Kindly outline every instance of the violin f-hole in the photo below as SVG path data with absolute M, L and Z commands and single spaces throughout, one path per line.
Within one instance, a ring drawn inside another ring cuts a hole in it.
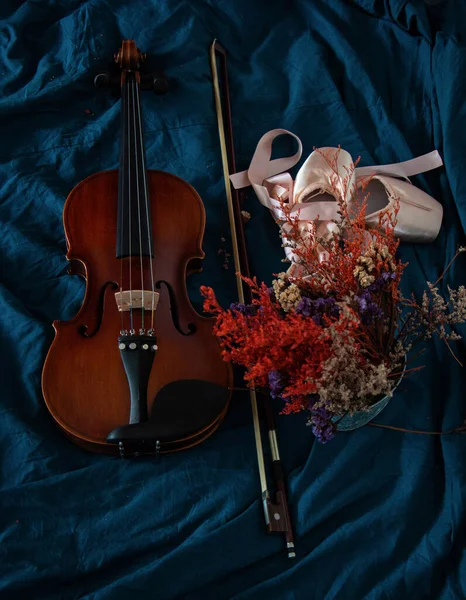
M 100 328 L 103 320 L 104 305 L 106 292 L 109 287 L 113 290 L 119 289 L 118 284 L 114 281 L 107 281 L 102 287 L 100 291 L 97 306 L 97 320 L 95 328 L 93 329 L 91 333 L 88 333 L 89 326 L 84 324 L 78 327 L 78 331 L 83 337 L 90 338 L 96 335 Z
M 156 289 L 160 289 L 161 285 L 164 284 L 168 292 L 170 305 L 170 309 L 173 323 L 177 331 L 181 334 L 185 336 L 193 335 L 197 330 L 196 324 L 190 323 L 187 324 L 187 331 L 183 331 L 180 324 L 178 308 L 175 294 L 172 287 L 168 282 L 163 280 L 158 280 L 155 285 Z

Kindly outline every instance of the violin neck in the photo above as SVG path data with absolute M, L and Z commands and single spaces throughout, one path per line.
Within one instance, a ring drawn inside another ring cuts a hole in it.
M 146 172 L 140 97 L 140 86 L 134 73 L 128 73 L 126 79 L 121 88 L 121 129 L 119 175 L 118 202 L 118 219 L 116 252 L 117 258 L 121 258 L 133 256 L 153 256 L 153 243 L 151 237 L 152 232 L 149 193 Z

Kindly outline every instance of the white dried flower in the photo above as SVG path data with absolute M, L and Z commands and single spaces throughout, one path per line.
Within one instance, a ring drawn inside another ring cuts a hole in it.
M 391 259 L 391 254 L 389 253 L 388 248 L 387 246 L 381 246 L 379 250 L 379 254 L 380 254 L 383 259 L 387 258 L 389 255 Z
M 280 273 L 275 280 L 272 281 L 272 285 L 275 296 L 283 309 L 287 312 L 296 308 L 301 298 L 301 293 L 299 288 L 295 283 L 290 283 L 286 276 L 286 273 Z
M 460 323 L 466 322 L 466 289 L 464 285 L 461 285 L 456 291 L 448 286 L 448 289 L 450 297 L 451 311 L 448 320 L 450 325 Z
M 351 336 L 344 335 L 336 329 L 336 324 L 331 324 L 323 334 L 330 338 L 332 346 L 332 356 L 322 363 L 321 375 L 316 382 L 316 392 L 320 397 L 315 407 L 323 406 L 335 414 L 341 415 L 347 412 L 351 414 L 358 410 L 362 410 L 370 405 L 376 398 L 390 394 L 393 386 L 393 380 L 389 376 L 389 368 L 383 363 L 376 365 L 361 360 L 361 352 L 359 346 Z M 341 315 L 347 318 L 358 319 L 345 303 L 340 303 Z M 389 364 L 399 364 L 399 359 Z M 404 357 L 404 353 L 400 350 L 400 354 Z
M 364 276 L 360 277 L 360 283 L 361 287 L 365 288 L 369 286 L 375 281 L 375 277 L 371 275 L 362 275 Z
M 358 258 L 356 267 L 354 268 L 353 275 L 359 283 L 361 287 L 365 288 L 371 285 L 375 280 L 375 276 L 371 274 L 374 270 L 377 262 L 388 261 L 391 271 L 395 273 L 396 267 L 394 260 L 386 245 L 380 245 L 373 241 L 372 241 L 366 251 Z
M 434 287 L 430 282 L 426 282 L 430 291 L 432 298 L 433 310 L 437 312 L 446 312 L 447 308 L 447 304 L 444 299 L 440 294 L 438 290 L 438 287 Z

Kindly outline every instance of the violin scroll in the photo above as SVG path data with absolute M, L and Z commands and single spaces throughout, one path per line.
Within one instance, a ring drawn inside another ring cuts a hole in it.
M 142 53 L 136 46 L 134 40 L 122 41 L 122 46 L 114 56 L 114 60 L 109 66 L 107 71 L 97 74 L 94 79 L 94 85 L 98 88 L 111 88 L 116 96 L 120 96 L 121 90 L 121 86 L 127 73 L 135 72 L 142 91 L 152 91 L 158 95 L 164 95 L 169 89 L 168 81 L 163 72 L 160 68 L 155 68 L 150 69 L 146 53 Z
M 147 55 L 142 53 L 136 46 L 135 42 L 132 40 L 124 40 L 118 52 L 114 54 L 114 62 L 118 65 L 122 72 L 139 71 L 143 63 L 146 59 Z

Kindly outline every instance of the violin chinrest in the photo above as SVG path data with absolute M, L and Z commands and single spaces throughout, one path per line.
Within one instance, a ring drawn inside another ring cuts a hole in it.
M 200 380 L 178 380 L 168 384 L 161 389 L 154 400 L 149 421 L 124 425 L 113 430 L 107 437 L 107 441 L 112 443 L 144 441 L 164 443 L 194 435 L 204 429 L 210 424 L 215 421 L 217 416 L 227 407 L 231 393 L 228 388 L 211 382 Z

